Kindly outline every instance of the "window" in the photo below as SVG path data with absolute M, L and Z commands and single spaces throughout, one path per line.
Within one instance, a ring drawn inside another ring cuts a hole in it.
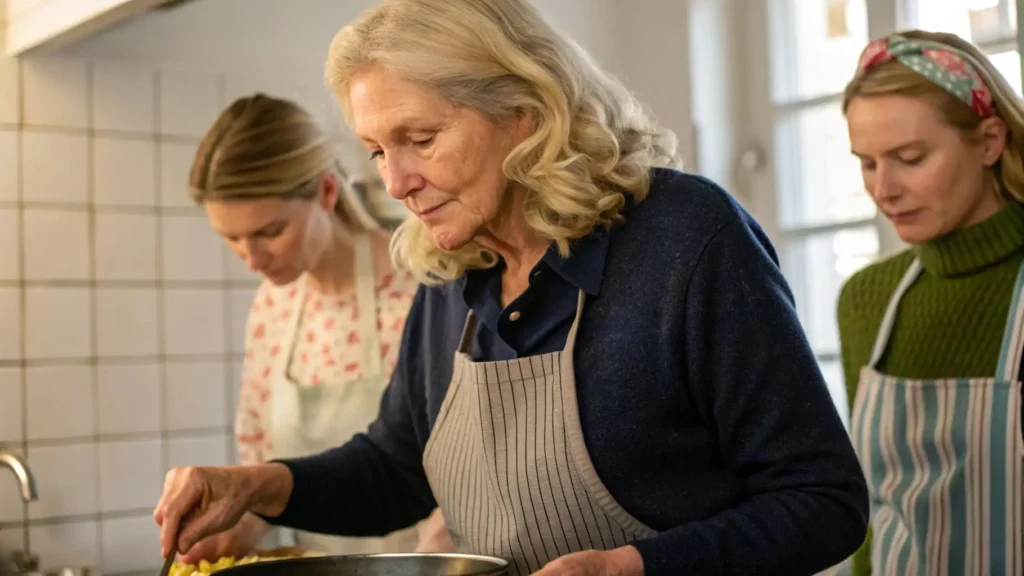
M 1017 0 L 944 0 L 940 2 L 933 0 L 906 0 L 905 19 L 908 26 L 933 31 L 952 32 L 979 46 L 1018 93 L 1022 95 L 1020 57 L 1017 42 Z
M 804 0 L 769 0 L 770 96 L 773 119 L 774 227 L 784 272 L 793 290 L 797 309 L 841 416 L 848 422 L 847 401 L 839 356 L 839 339 L 835 320 L 836 298 L 843 283 L 850 274 L 874 260 L 881 251 L 875 204 L 864 191 L 858 162 L 851 156 L 846 123 L 840 108 L 840 93 L 853 74 L 861 51 L 869 39 L 868 10 L 865 0 L 834 0 L 811 2 Z

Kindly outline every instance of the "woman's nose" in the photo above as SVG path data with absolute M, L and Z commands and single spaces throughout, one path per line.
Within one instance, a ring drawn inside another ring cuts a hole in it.
M 246 264 L 250 271 L 257 272 L 264 270 L 268 260 L 266 252 L 258 246 L 258 244 L 252 241 L 247 241 L 242 256 Z
M 425 185 L 425 180 L 410 160 L 406 160 L 399 158 L 389 158 L 387 164 L 382 171 L 382 178 L 386 186 L 388 194 L 395 199 L 401 201 L 417 190 L 422 189 Z
M 899 187 L 898 183 L 894 180 L 892 173 L 887 168 L 879 167 L 876 171 L 869 187 L 869 191 L 875 201 L 880 202 L 893 199 L 898 196 Z

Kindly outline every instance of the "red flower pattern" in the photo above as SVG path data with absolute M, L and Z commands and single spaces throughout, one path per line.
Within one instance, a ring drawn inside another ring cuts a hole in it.
M 288 320 L 297 308 L 298 286 L 277 287 L 265 281 L 258 290 L 249 313 L 245 356 L 236 422 L 236 434 L 241 462 L 246 464 L 263 463 L 274 456 L 269 425 L 271 395 L 271 380 L 276 361 L 291 348 L 285 337 L 293 322 Z M 341 385 L 363 378 L 364 373 L 359 326 L 360 311 L 354 290 L 346 295 L 325 297 L 308 288 L 298 339 L 290 366 L 289 377 L 300 386 Z M 381 353 L 388 375 L 396 363 L 404 323 L 418 284 L 411 275 L 404 273 L 382 277 L 377 285 L 378 297 L 377 324 L 380 334 Z

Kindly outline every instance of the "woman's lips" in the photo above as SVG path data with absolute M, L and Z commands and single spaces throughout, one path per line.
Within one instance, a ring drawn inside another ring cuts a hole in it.
M 886 217 L 894 223 L 904 223 L 913 219 L 921 213 L 921 209 L 916 209 L 912 210 L 908 210 L 896 212 L 887 212 Z
M 427 209 L 422 210 L 417 213 L 417 216 L 421 219 L 428 219 L 432 215 L 436 214 L 440 209 L 449 202 L 443 202 Z

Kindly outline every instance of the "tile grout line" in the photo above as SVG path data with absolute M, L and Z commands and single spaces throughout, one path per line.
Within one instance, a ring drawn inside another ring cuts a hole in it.
M 18 236 L 19 251 L 18 276 L 20 345 L 20 375 L 22 399 L 22 430 L 21 447 L 23 457 L 28 461 L 30 457 L 28 443 L 28 409 L 27 354 L 27 290 L 25 284 L 27 250 L 25 244 L 25 224 L 24 147 L 24 132 L 23 127 L 25 116 L 25 84 L 24 59 L 18 59 L 17 64 L 18 88 L 18 127 L 16 141 L 17 166 Z M 25 553 L 31 554 L 31 543 L 29 525 L 29 502 L 22 502 L 22 517 L 24 524 L 22 539 Z
M 207 290 L 218 291 L 227 288 L 257 289 L 259 285 L 258 283 L 240 280 L 230 281 L 206 280 L 169 280 L 159 284 L 154 280 L 113 279 L 115 280 L 96 280 L 95 285 L 100 288 L 123 289 L 154 289 L 162 287 L 199 291 Z M 46 280 L 27 280 L 23 282 L 26 287 L 65 288 L 88 288 L 92 286 L 89 280 Z M 0 287 L 12 287 L 16 288 L 22 285 L 19 280 L 0 280 Z
M 100 366 L 146 366 L 156 364 L 162 360 L 169 364 L 199 364 L 215 362 L 228 362 L 240 360 L 245 356 L 241 353 L 211 353 L 207 354 L 188 354 L 159 356 L 161 355 L 117 356 L 97 357 L 94 362 Z M 87 357 L 53 357 L 42 359 L 10 360 L 0 360 L 0 368 L 16 368 L 25 367 L 29 368 L 48 367 L 77 367 L 90 366 L 94 361 Z
M 137 132 L 125 130 L 99 129 L 94 129 L 65 126 L 41 124 L 30 124 L 23 121 L 17 124 L 0 123 L 0 131 L 13 131 L 22 130 L 27 132 L 45 134 L 80 137 L 88 137 L 95 136 L 103 139 L 161 143 L 196 144 L 200 141 L 195 135 L 185 134 L 161 133 L 157 131 L 149 132 Z
M 230 260 L 232 253 L 220 244 L 222 277 L 221 285 L 224 310 L 223 314 L 224 328 L 224 352 L 229 355 L 233 352 L 233 303 L 230 279 Z M 234 367 L 232 361 L 223 362 L 224 382 L 222 393 L 224 397 L 225 407 L 225 423 L 231 425 L 233 421 L 232 414 L 234 413 L 232 405 L 233 393 L 233 386 L 237 385 L 233 381 Z M 236 462 L 236 450 L 234 444 L 234 433 L 229 433 L 225 439 L 224 446 L 227 465 Z M 218 78 L 218 99 L 221 110 L 227 106 L 227 77 L 221 74 Z
M 168 385 L 167 339 L 166 330 L 166 292 L 164 282 L 163 244 L 164 238 L 163 183 L 162 140 L 160 139 L 163 129 L 161 118 L 161 103 L 162 75 L 159 68 L 154 68 L 152 73 L 153 91 L 153 126 L 154 138 L 158 143 L 154 148 L 154 176 L 155 246 L 154 258 L 157 301 L 157 357 L 159 369 L 160 426 L 161 469 L 165 475 L 170 467 L 170 451 L 168 401 L 169 394 Z
M 101 439 L 99 434 L 100 418 L 99 369 L 98 365 L 99 349 L 97 268 L 97 234 L 98 230 L 95 206 L 98 194 L 96 178 L 95 92 L 95 67 L 93 62 L 87 60 L 86 67 L 87 154 L 87 171 L 86 175 L 87 201 L 89 268 L 90 330 L 90 364 L 92 380 L 93 410 L 93 452 L 95 464 L 95 497 L 96 511 L 94 520 L 96 553 L 100 570 L 105 565 L 102 512 L 104 508 L 102 484 L 103 484 Z

